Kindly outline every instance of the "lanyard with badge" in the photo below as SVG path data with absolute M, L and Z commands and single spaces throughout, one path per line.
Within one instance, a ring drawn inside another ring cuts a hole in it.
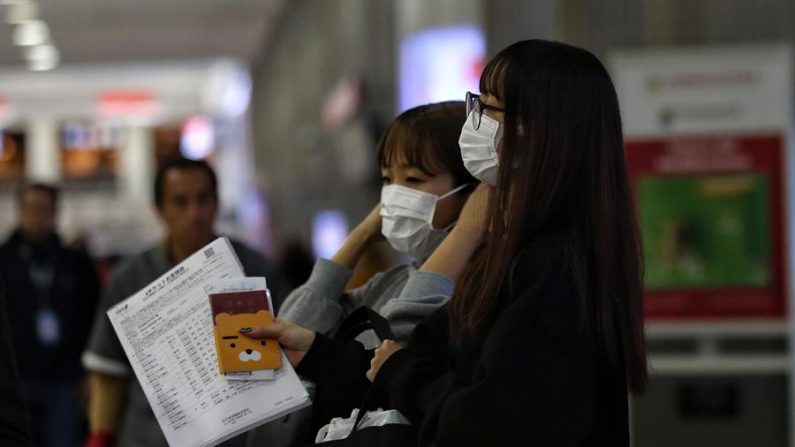
M 59 317 L 52 308 L 51 297 L 51 292 L 54 276 L 54 267 L 51 262 L 44 262 L 40 264 L 34 261 L 30 249 L 22 251 L 22 255 L 26 262 L 31 280 L 36 291 L 37 301 L 38 305 L 35 317 L 35 323 L 37 336 L 41 344 L 45 346 L 50 346 L 57 345 L 61 339 L 61 327 Z

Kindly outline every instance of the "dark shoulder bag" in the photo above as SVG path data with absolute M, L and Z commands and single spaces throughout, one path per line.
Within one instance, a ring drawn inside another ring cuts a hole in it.
M 358 429 L 366 412 L 377 409 L 382 399 L 374 389 L 370 388 L 364 396 L 359 407 L 359 411 L 354 428 L 347 438 L 323 442 L 315 445 L 331 447 L 409 447 L 417 445 L 417 435 L 414 426 L 407 424 L 392 423 L 384 425 L 367 427 L 362 429 Z M 344 321 L 336 333 L 335 338 L 342 341 L 354 340 L 358 335 L 368 330 L 373 330 L 380 340 L 395 339 L 388 322 L 384 317 L 368 307 L 360 307 L 349 315 Z

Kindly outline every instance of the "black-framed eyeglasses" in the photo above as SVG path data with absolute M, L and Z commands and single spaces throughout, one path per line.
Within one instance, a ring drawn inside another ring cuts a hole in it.
M 465 102 L 466 106 L 466 112 L 468 119 L 471 119 L 473 125 L 476 130 L 480 127 L 483 112 L 486 110 L 492 110 L 504 113 L 506 111 L 501 108 L 483 103 L 480 99 L 480 95 L 470 92 L 466 92 Z M 474 111 L 475 113 L 470 113 Z

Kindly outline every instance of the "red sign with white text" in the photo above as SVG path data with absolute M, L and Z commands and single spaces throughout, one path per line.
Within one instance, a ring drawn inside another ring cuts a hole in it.
M 656 137 L 626 141 L 629 174 L 636 200 L 644 247 L 645 277 L 645 315 L 652 318 L 783 318 L 786 314 L 784 195 L 785 137 L 774 134 Z
M 95 108 L 98 114 L 105 117 L 132 116 L 139 116 L 144 117 L 152 115 L 158 111 L 159 105 L 155 96 L 152 92 L 145 90 L 110 90 L 100 92 L 96 100 Z

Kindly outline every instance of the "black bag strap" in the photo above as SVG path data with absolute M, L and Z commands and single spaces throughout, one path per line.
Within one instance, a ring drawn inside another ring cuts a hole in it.
M 358 336 L 368 330 L 373 330 L 375 334 L 381 341 L 389 339 L 396 340 L 388 322 L 385 318 L 369 307 L 363 306 L 356 309 L 345 318 L 336 332 L 334 338 L 337 340 L 345 342 L 353 340 Z M 358 406 L 359 411 L 354 423 L 354 428 L 349 436 L 343 439 L 334 441 L 329 441 L 329 445 L 341 445 L 332 443 L 343 443 L 345 446 L 345 439 L 353 435 L 361 422 L 366 412 L 376 410 L 383 401 L 383 396 L 371 385 L 364 394 Z
M 335 336 L 336 339 L 343 341 L 349 341 L 354 339 L 362 333 L 368 330 L 373 330 L 378 338 L 382 341 L 388 339 L 395 340 L 395 337 L 388 322 L 385 318 L 369 307 L 363 306 L 353 311 L 342 323 Z M 375 390 L 373 386 L 370 386 L 360 402 L 358 414 L 354 426 L 357 427 L 366 412 L 377 409 L 379 405 L 380 399 L 379 393 Z
M 381 341 L 389 339 L 394 341 L 395 337 L 388 322 L 385 318 L 369 307 L 363 306 L 357 309 L 345 318 L 336 333 L 335 338 L 342 341 L 349 341 L 354 339 L 363 332 L 372 329 Z

